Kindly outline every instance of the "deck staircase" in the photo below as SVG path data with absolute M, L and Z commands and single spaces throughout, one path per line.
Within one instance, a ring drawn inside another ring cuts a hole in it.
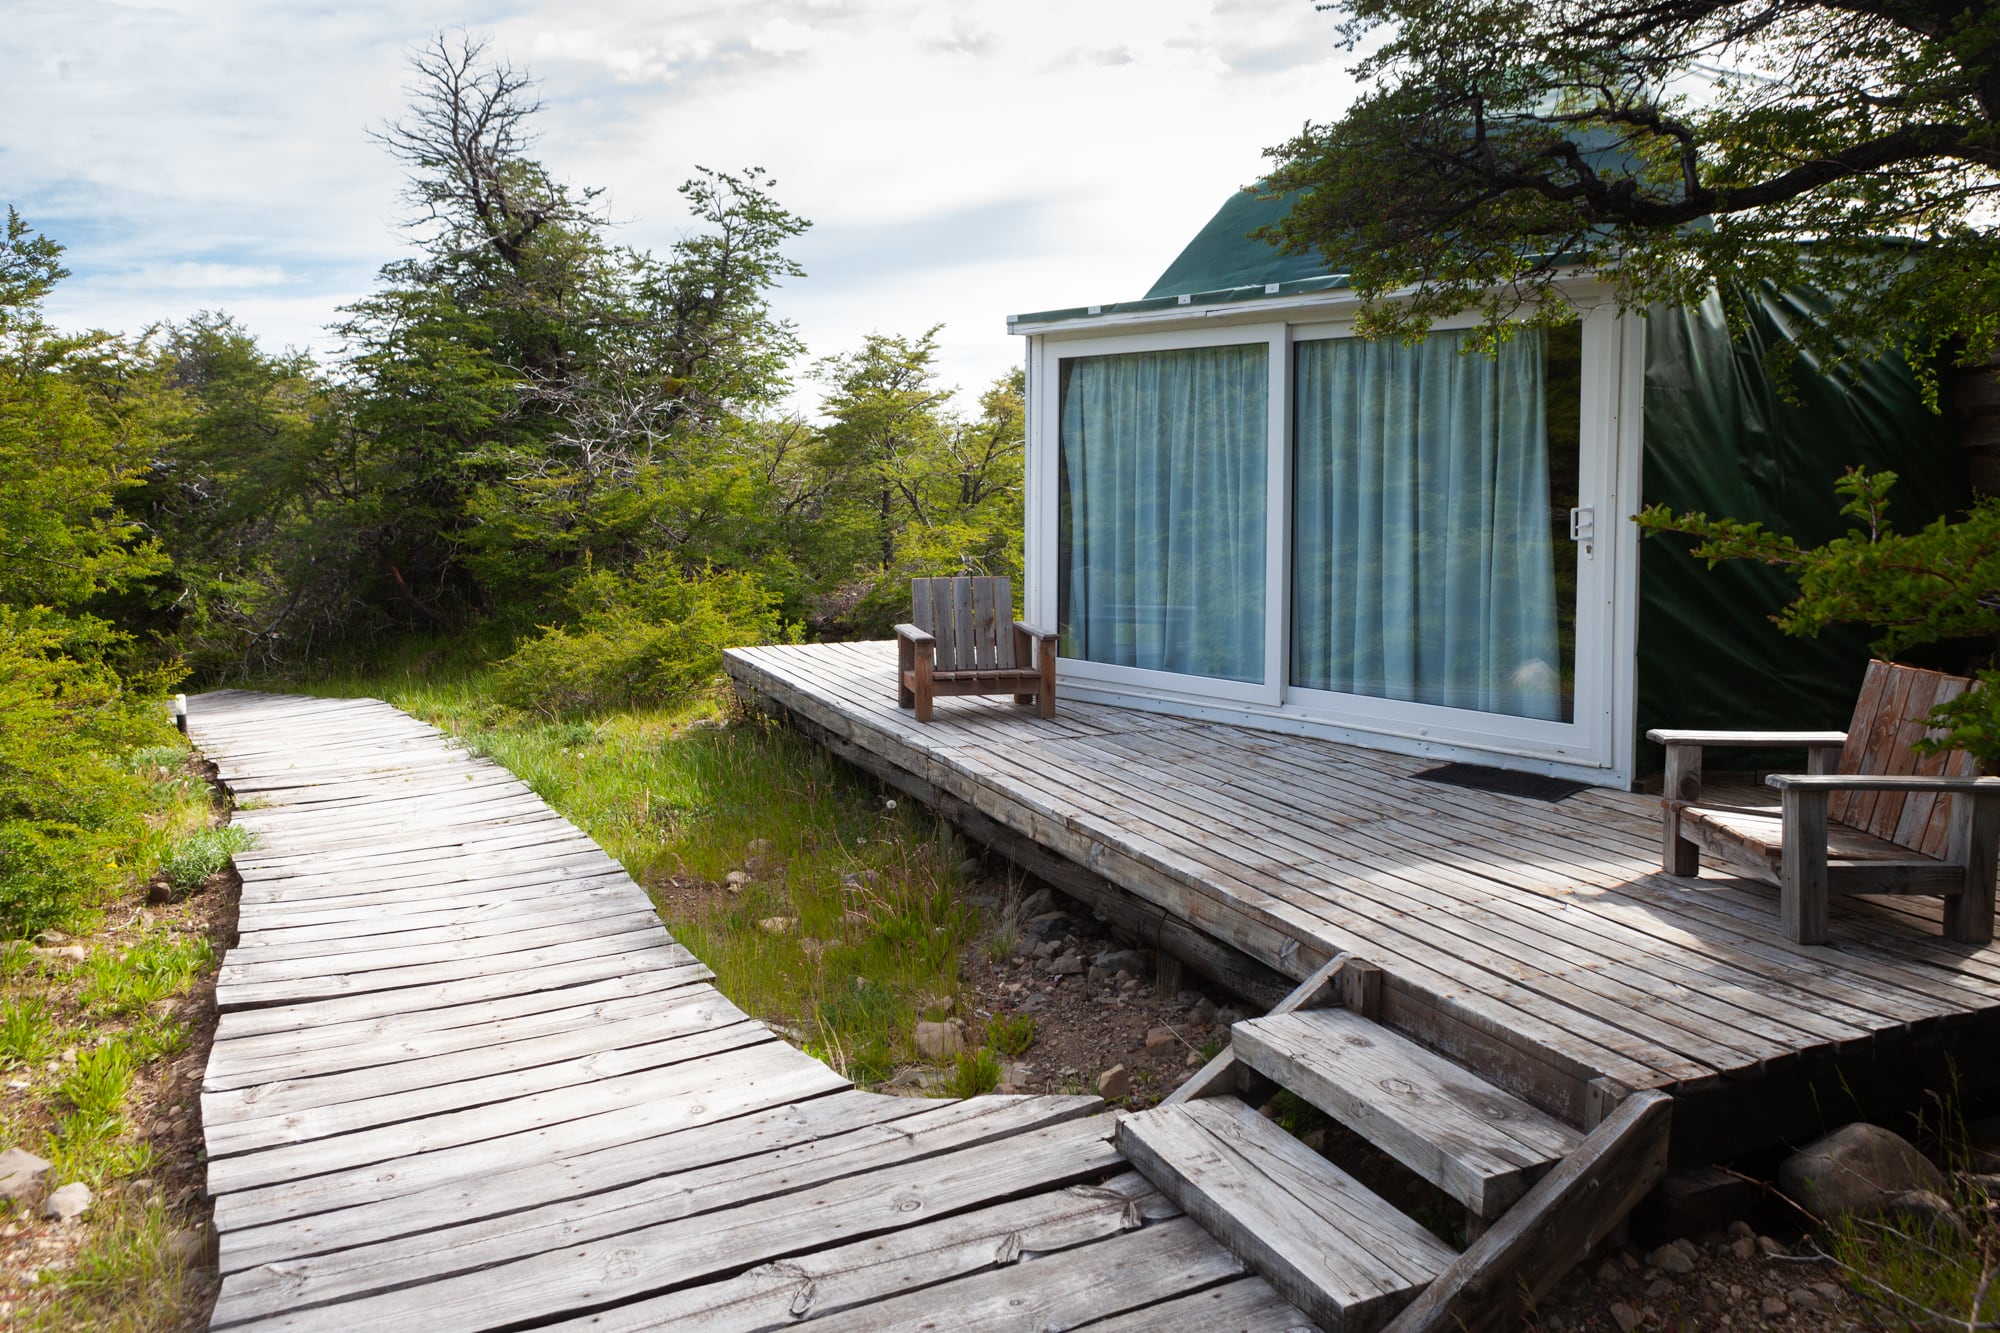
M 1117 1146 L 1149 1180 L 1330 1333 L 1506 1328 L 1542 1292 L 1615 1228 L 1664 1172 L 1670 1099 L 1654 1091 L 1631 1094 L 1587 1135 L 1371 1018 L 1379 972 L 1342 955 L 1265 1016 L 1234 1025 L 1229 1047 L 1159 1107 L 1124 1118 Z M 1274 1083 L 1296 1094 L 1465 1206 L 1471 1243 L 1462 1254 L 1264 1116 L 1239 1094 Z

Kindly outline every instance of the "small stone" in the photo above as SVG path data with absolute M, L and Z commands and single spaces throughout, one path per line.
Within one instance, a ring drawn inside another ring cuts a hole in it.
M 1206 1024 L 1212 1023 L 1216 1020 L 1218 1009 L 1214 1002 L 1206 997 L 1202 997 L 1192 1007 L 1190 1011 L 1191 1015 L 1195 1021 Z
M 1665 1277 L 1660 1277 L 1649 1284 L 1646 1290 L 1647 1297 L 1654 1299 L 1660 1299 L 1672 1295 L 1676 1289 L 1672 1279 Z
M 1648 1258 L 1649 1263 L 1663 1272 L 1683 1276 L 1693 1273 L 1700 1254 L 1693 1244 L 1685 1239 L 1679 1239 L 1662 1246 L 1653 1251 Z
M 1799 1310 L 1814 1311 L 1825 1309 L 1824 1304 L 1816 1294 L 1808 1288 L 1796 1287 L 1787 1292 L 1786 1298 L 1791 1306 Z
M 1729 1251 L 1736 1260 L 1747 1261 L 1754 1259 L 1757 1253 L 1757 1246 L 1753 1235 L 1752 1237 L 1740 1237 L 1730 1242 Z
M 963 1034 L 957 1022 L 927 1022 L 921 1021 L 916 1024 L 914 1032 L 914 1044 L 919 1054 L 929 1060 L 941 1060 L 955 1056 L 964 1050 Z
M 746 870 L 731 870 L 725 877 L 724 881 L 725 887 L 733 891 L 739 890 L 751 882 L 751 876 Z
M 1055 905 L 1055 895 L 1051 889 L 1044 887 L 1031 894 L 1022 901 L 1018 913 L 1020 920 L 1029 921 L 1051 911 Z
M 1608 1311 L 1623 1333 L 1629 1333 L 1641 1323 L 1641 1316 L 1638 1311 L 1625 1302 L 1613 1302 Z
M 1941 1194 L 1947 1186 L 1942 1173 L 1909 1142 L 1886 1128 L 1858 1122 L 1847 1125 L 1810 1144 L 1784 1161 L 1777 1172 L 1778 1187 L 1785 1195 L 1823 1220 L 1881 1210 L 1890 1196 L 1915 1190 Z
M 1739 1219 L 1730 1223 L 1726 1230 L 1727 1236 L 1733 1240 L 1740 1239 L 1748 1239 L 1754 1241 L 1755 1231 L 1748 1223 Z
M 38 947 L 31 950 L 33 956 L 47 961 L 80 964 L 86 960 L 86 952 L 81 946 L 68 945 L 59 947 Z
M 1156 967 L 1155 956 L 1150 950 L 1108 950 L 1098 954 L 1093 961 L 1108 973 L 1124 972 L 1134 977 L 1152 975 Z
M 1082 957 L 1074 953 L 1067 953 L 1043 961 L 1042 970 L 1050 975 L 1057 976 L 1081 975 L 1085 971 L 1086 965 Z
M 93 1196 L 88 1186 L 81 1182 L 72 1182 L 52 1192 L 42 1205 L 41 1214 L 44 1218 L 60 1221 L 67 1221 L 82 1215 L 90 1208 Z
M 12 1203 L 32 1203 L 44 1187 L 50 1162 L 21 1148 L 12 1148 L 0 1155 L 0 1199 Z
M 1805 1284 L 1806 1288 L 1822 1300 L 1827 1307 L 1831 1308 L 1839 1303 L 1845 1294 L 1842 1288 L 1834 1283 L 1826 1281 Z
M 746 850 L 748 856 L 755 857 L 768 857 L 774 849 L 772 842 L 767 838 L 759 837 L 751 840 L 747 845 Z
M 775 916 L 760 920 L 758 924 L 761 930 L 774 935 L 784 935 L 792 933 L 798 925 L 797 917 Z
M 1306 1147 L 1315 1152 L 1324 1153 L 1326 1141 L 1326 1129 L 1322 1127 L 1311 1130 L 1300 1136 L 1300 1142 Z
M 1596 1278 L 1600 1284 L 1613 1285 L 1621 1283 L 1625 1280 L 1625 1270 L 1617 1261 L 1607 1258 L 1597 1267 Z
M 1911 1190 L 1893 1193 L 1883 1199 L 1880 1209 L 1885 1218 L 1906 1224 L 1916 1223 L 1935 1228 L 1941 1228 L 1962 1234 L 1966 1231 L 1964 1224 L 1951 1204 L 1941 1196 L 1929 1190 Z
M 171 1232 L 164 1242 L 164 1254 L 170 1264 L 182 1268 L 194 1267 L 202 1264 L 206 1258 L 207 1245 L 202 1233 L 196 1229 L 183 1228 Z
M 1788 1312 L 1788 1306 L 1782 1298 L 1775 1296 L 1765 1296 L 1760 1302 L 1760 1311 L 1766 1318 L 1773 1318 L 1782 1316 Z
M 1227 1027 L 1242 1021 L 1245 1017 L 1241 1011 L 1231 1006 L 1223 1006 L 1216 1010 L 1213 1021 L 1219 1025 Z
M 1760 1234 L 1756 1239 L 1757 1249 L 1766 1256 L 1771 1258 L 1788 1257 L 1790 1252 L 1784 1245 L 1772 1237 Z
M 982 862 L 976 858 L 967 858 L 959 863 L 957 867 L 958 877 L 963 880 L 973 880 L 979 876 L 983 868 Z
M 1145 1037 L 1144 1046 L 1147 1052 L 1152 1053 L 1167 1049 L 1177 1044 L 1178 1038 L 1170 1029 L 1157 1027 L 1150 1030 Z
M 1128 1096 L 1130 1091 L 1130 1079 L 1128 1071 L 1120 1064 L 1103 1071 L 1099 1076 L 1096 1083 L 1098 1095 L 1108 1100 L 1117 1100 Z
M 1198 1050 L 1189 1050 L 1185 1062 L 1186 1068 L 1195 1069 L 1206 1063 Z

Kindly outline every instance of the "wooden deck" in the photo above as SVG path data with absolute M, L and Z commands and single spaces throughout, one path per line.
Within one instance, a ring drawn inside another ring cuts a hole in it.
M 710 984 L 711 973 L 662 929 L 646 896 L 602 850 L 505 771 L 382 703 L 223 692 L 191 700 L 190 732 L 239 803 L 235 821 L 259 838 L 236 862 L 243 878 L 240 943 L 226 954 L 217 987 L 221 1016 L 202 1102 L 223 1280 L 214 1329 L 622 1329 L 918 1328 L 1125 1327 L 1299 1328 L 1307 1321 L 1124 1164 L 1097 1098 L 1009 1096 L 934 1102 L 863 1093 L 738 1010 Z
M 1381 1019 L 1576 1125 L 1593 1124 L 1605 1080 L 1673 1092 L 1676 1160 L 1707 1160 L 1922 1100 L 1927 1089 L 1989 1090 L 2000 1078 L 2000 948 L 1962 946 L 1940 939 L 1936 899 L 1846 899 L 1836 905 L 1830 946 L 1790 945 L 1776 925 L 1776 889 L 1707 872 L 1696 882 L 1659 875 L 1658 802 L 1642 795 L 1590 789 L 1555 803 L 1475 791 L 1417 779 L 1432 762 L 1316 740 L 1066 700 L 1048 722 L 1002 699 L 945 699 L 928 726 L 895 706 L 892 643 L 742 648 L 726 658 L 737 685 L 847 758 L 962 821 L 970 834 L 1052 871 L 1115 886 L 1173 930 L 1193 930 L 1240 951 L 1245 967 L 1300 979 L 1340 951 L 1384 968 Z

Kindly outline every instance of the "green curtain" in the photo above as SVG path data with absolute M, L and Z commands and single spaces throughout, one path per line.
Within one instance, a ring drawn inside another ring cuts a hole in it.
M 1062 655 L 1089 661 L 1245 682 L 1264 679 L 1268 347 L 1258 344 L 1077 358 L 1063 362 L 1060 452 L 1059 625 Z
M 1296 349 L 1294 588 L 1291 680 L 1299 687 L 1557 721 L 1566 716 L 1558 618 L 1544 386 L 1545 334 L 1532 329 L 1503 344 L 1497 357 L 1464 353 L 1465 333 L 1439 333 L 1414 346 L 1347 338 L 1301 342 Z

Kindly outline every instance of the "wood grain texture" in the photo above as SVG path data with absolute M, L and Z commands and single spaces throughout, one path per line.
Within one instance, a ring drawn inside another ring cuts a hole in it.
M 1015 1268 L 1053 1322 L 1073 1322 L 1180 1295 L 1188 1284 L 1242 1279 L 1241 1263 L 1124 1168 L 1096 1097 L 1002 1097 L 926 1102 L 865 1093 L 744 1015 L 711 985 L 711 972 L 663 930 L 646 895 L 602 849 L 503 770 L 381 703 L 223 692 L 192 700 L 189 730 L 231 789 L 256 803 L 236 816 L 258 839 L 241 857 L 240 943 L 223 958 L 217 990 L 221 1014 L 203 1089 L 203 1119 L 224 1284 L 211 1327 L 484 1328 L 577 1315 L 656 1327 L 657 1301 L 702 1314 L 693 1327 L 735 1326 L 752 1309 L 787 1324 L 801 1291 L 771 1275 L 808 1272 L 818 1312 L 938 1309 L 933 1291 L 987 1275 L 1000 1253 L 1050 1256 Z M 1110 1301 L 1059 1254 L 1110 1255 L 1114 1253 L 1146 1269 L 1126 1297 Z M 948 606 L 954 642 L 1006 627 L 1012 609 L 999 598 Z M 1004 670 L 998 647 L 979 666 Z

